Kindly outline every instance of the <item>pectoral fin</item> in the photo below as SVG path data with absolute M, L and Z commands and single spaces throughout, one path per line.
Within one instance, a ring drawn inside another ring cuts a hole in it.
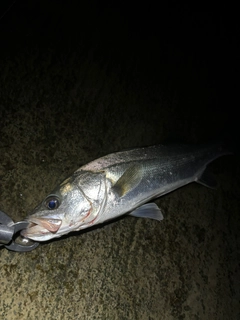
M 163 215 L 161 211 L 158 206 L 154 203 L 147 203 L 149 204 L 145 204 L 139 207 L 130 213 L 130 215 L 136 217 L 154 219 L 159 221 L 163 220 Z
M 126 170 L 124 173 L 115 184 L 113 187 L 113 190 L 117 193 L 119 197 L 121 197 L 125 195 L 132 190 L 137 187 L 140 182 L 142 178 L 142 166 L 138 164 L 135 164 Z

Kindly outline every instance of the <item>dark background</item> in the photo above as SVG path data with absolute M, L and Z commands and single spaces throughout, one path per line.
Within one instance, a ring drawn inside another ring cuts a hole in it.
M 80 68 L 87 60 L 94 68 L 105 69 L 106 75 L 111 83 L 111 76 L 115 77 L 125 94 L 132 93 L 139 95 L 142 102 L 134 112 L 147 107 L 152 117 L 157 117 L 159 106 L 166 109 L 173 108 L 171 117 L 168 121 L 168 132 L 163 139 L 195 140 L 234 139 L 238 131 L 237 111 L 238 107 L 237 89 L 238 89 L 239 22 L 227 13 L 189 12 L 180 7 L 170 12 L 151 3 L 137 6 L 109 4 L 105 2 L 95 1 L 78 4 L 77 0 L 70 3 L 63 1 L 46 1 L 16 1 L 0 20 L 1 52 L 2 61 L 16 57 L 26 70 L 23 76 L 27 77 L 26 71 L 36 75 L 31 84 L 41 87 L 42 93 L 47 95 L 50 89 L 48 84 L 44 83 L 44 77 L 56 85 L 51 95 L 65 94 L 67 99 L 71 100 L 70 92 L 76 82 L 83 78 Z M 16 103 L 2 102 L 3 108 L 11 110 L 18 107 Z M 44 63 L 50 75 L 39 75 L 37 70 L 41 68 Z M 11 2 L 4 0 L 1 4 L 1 13 L 5 12 Z M 71 106 L 73 112 L 77 112 L 83 105 L 76 104 Z M 91 76 L 93 87 L 97 77 L 94 69 Z M 100 101 L 95 101 L 95 111 L 99 110 Z M 142 117 L 136 117 L 135 122 L 141 121 Z M 64 82 L 64 89 L 58 81 Z M 38 55 L 33 62 L 33 55 Z M 117 107 L 112 103 L 111 108 Z

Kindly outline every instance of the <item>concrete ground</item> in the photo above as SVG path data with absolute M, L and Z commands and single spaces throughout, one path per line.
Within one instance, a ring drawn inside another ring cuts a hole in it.
M 224 98 L 219 75 L 228 69 L 222 65 L 220 73 L 215 54 L 225 38 L 213 38 L 215 42 L 211 47 L 212 36 L 208 31 L 215 32 L 220 22 L 207 16 L 188 17 L 187 22 L 180 21 L 167 33 L 142 27 L 139 31 L 134 23 L 122 23 L 121 13 L 100 8 L 92 13 L 95 20 L 94 26 L 82 15 L 85 31 L 76 32 L 76 13 L 65 10 L 64 17 L 50 8 L 45 22 L 38 28 L 43 19 L 41 15 L 23 23 L 19 30 L 13 22 L 18 16 L 16 11 L 9 22 L 7 15 L 2 23 L 7 29 L 1 29 L 4 47 L 1 52 L 0 71 L 0 209 L 9 214 L 16 221 L 21 220 L 62 180 L 83 164 L 105 154 L 128 148 L 168 142 L 180 142 L 195 143 L 224 138 L 227 131 L 229 138 L 237 136 L 238 128 L 231 102 L 222 109 Z M 240 179 L 239 154 L 217 159 L 210 167 L 218 183 L 218 188 L 213 190 L 197 184 L 191 184 L 155 201 L 165 214 L 163 222 L 127 217 L 92 230 L 70 235 L 61 239 L 43 244 L 33 251 L 26 253 L 11 252 L 4 248 L 0 250 L 0 319 L 6 320 L 13 319 L 125 319 L 156 320 L 189 319 L 234 320 L 240 319 L 240 264 L 239 209 Z M 203 31 L 195 26 L 202 23 L 208 24 Z M 195 37 L 184 32 L 193 28 Z M 30 14 L 35 7 L 24 12 L 27 18 Z M 191 40 L 191 45 L 185 46 Z

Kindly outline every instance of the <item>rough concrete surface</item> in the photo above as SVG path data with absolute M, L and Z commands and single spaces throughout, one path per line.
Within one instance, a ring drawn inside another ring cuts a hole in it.
M 143 25 L 139 16 L 136 20 L 121 11 L 98 6 L 83 8 L 78 21 L 77 8 L 62 4 L 59 8 L 44 2 L 22 8 L 18 2 L 0 22 L 2 41 L 0 68 L 0 207 L 16 221 L 21 220 L 62 180 L 83 164 L 105 154 L 132 147 L 151 145 L 168 141 L 195 143 L 224 138 L 227 131 L 231 138 L 237 136 L 238 129 L 231 101 L 226 106 L 219 77 L 229 69 L 224 65 L 218 70 L 219 61 L 223 58 L 215 56 L 228 36 L 222 19 L 205 14 L 185 15 L 183 19 L 170 16 L 160 23 L 148 21 L 148 29 Z M 191 184 L 155 201 L 163 210 L 165 219 L 161 222 L 127 217 L 92 230 L 70 235 L 41 245 L 32 252 L 22 253 L 11 252 L 2 247 L 0 251 L 0 319 L 127 319 L 154 320 L 191 319 L 234 320 L 240 319 L 240 264 L 239 209 L 240 179 L 239 154 L 217 159 L 210 167 L 218 183 L 218 188 L 213 190 L 197 184 Z M 20 26 L 14 21 L 20 22 L 19 15 L 26 17 Z M 170 31 L 162 31 L 168 20 Z

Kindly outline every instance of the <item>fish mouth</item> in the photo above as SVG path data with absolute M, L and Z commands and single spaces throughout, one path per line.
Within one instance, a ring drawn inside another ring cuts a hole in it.
M 39 217 L 38 218 L 32 217 L 27 219 L 29 223 L 28 227 L 20 232 L 23 237 L 25 237 L 33 240 L 42 241 L 40 240 L 45 241 L 54 237 L 56 237 L 56 233 L 60 228 L 62 224 L 62 220 L 60 219 L 55 219 Z

